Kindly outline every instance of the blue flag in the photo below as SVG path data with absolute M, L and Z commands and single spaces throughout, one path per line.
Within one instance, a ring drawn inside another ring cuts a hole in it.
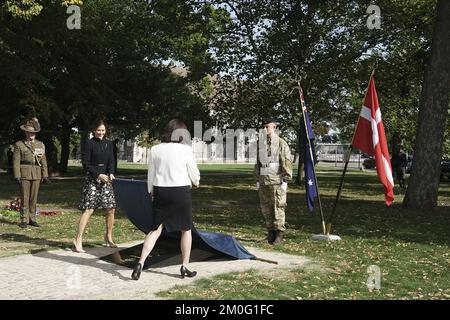
M 305 109 L 304 113 L 306 125 L 306 131 L 308 132 L 309 140 L 308 144 L 306 133 L 303 140 L 304 150 L 304 163 L 305 183 L 306 193 L 307 207 L 311 212 L 314 208 L 314 200 L 317 196 L 316 179 L 314 169 L 314 159 L 311 159 L 311 154 L 309 148 L 311 145 L 312 154 L 314 158 L 315 153 L 314 140 L 315 138 L 311 126 L 307 110 Z

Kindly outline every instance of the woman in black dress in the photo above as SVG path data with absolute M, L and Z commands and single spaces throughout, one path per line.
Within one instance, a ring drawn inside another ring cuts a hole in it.
M 192 211 L 191 186 L 199 187 L 200 174 L 196 164 L 192 149 L 187 143 L 190 143 L 190 136 L 185 124 L 181 121 L 175 119 L 170 121 L 165 130 L 161 143 L 150 150 L 148 177 L 148 190 L 153 199 L 154 215 L 153 229 L 146 236 L 140 259 L 132 272 L 132 279 L 138 280 L 144 263 L 162 232 L 163 228 L 168 232 L 181 231 L 181 244 L 182 264 L 180 270 L 181 276 L 193 277 L 197 273 L 188 269 L 192 240 L 191 230 L 192 226 Z
M 91 215 L 95 209 L 106 209 L 106 231 L 104 238 L 106 245 L 110 247 L 117 247 L 112 238 L 112 232 L 116 205 L 112 182 L 115 178 L 114 173 L 115 164 L 114 161 L 113 146 L 111 141 L 105 139 L 106 129 L 105 123 L 101 120 L 97 120 L 92 127 L 93 138 L 87 140 L 82 153 L 82 165 L 86 172 L 86 176 L 84 184 L 82 198 L 78 209 L 83 210 L 79 223 L 77 235 L 73 241 L 74 251 L 82 253 L 85 252 L 82 247 L 82 237 L 87 223 Z

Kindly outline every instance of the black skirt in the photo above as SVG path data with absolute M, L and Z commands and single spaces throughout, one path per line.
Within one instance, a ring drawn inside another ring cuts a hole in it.
M 154 186 L 154 198 L 153 202 L 154 214 L 153 226 L 152 230 L 156 230 L 160 224 L 163 224 L 167 232 L 180 231 L 186 231 L 192 229 L 192 203 L 190 186 L 174 187 L 160 187 Z
M 115 197 L 113 187 L 111 183 L 102 183 L 99 179 L 95 179 L 89 176 L 85 180 L 83 188 L 82 198 L 79 207 L 80 210 L 93 209 L 105 209 L 116 208 Z

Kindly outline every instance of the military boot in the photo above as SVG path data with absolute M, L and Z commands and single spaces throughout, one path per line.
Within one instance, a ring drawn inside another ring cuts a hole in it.
M 277 230 L 275 232 L 275 238 L 273 242 L 273 244 L 278 244 L 282 242 L 283 240 L 283 231 Z
M 264 239 L 270 244 L 272 244 L 274 242 L 275 238 L 275 230 L 268 230 L 268 233 L 266 238 Z
M 32 220 L 30 220 L 29 223 L 30 226 L 39 227 L 41 227 L 41 225 L 39 225 L 36 221 Z

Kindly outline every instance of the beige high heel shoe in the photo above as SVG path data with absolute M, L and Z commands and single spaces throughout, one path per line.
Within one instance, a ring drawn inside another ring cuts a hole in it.
M 79 253 L 86 253 L 86 251 L 81 248 L 83 247 L 78 247 L 75 240 L 73 240 L 73 246 L 72 251 Z
M 107 235 L 105 235 L 104 238 L 106 246 L 112 248 L 117 248 L 118 246 L 113 242 L 108 240 Z

